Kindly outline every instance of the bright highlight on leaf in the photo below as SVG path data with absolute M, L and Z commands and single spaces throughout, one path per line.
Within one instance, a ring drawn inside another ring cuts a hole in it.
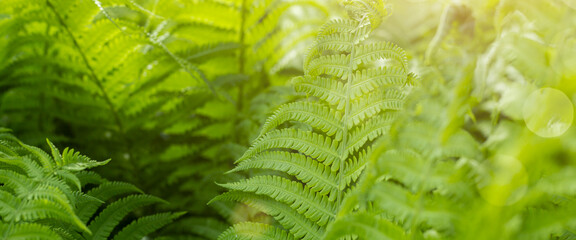
M 569 129 L 573 122 L 574 110 L 574 106 L 570 99 L 562 91 L 552 88 L 542 88 L 531 93 L 524 103 L 523 110 L 523 115 L 527 128 L 539 136 L 548 138 L 561 136 Z

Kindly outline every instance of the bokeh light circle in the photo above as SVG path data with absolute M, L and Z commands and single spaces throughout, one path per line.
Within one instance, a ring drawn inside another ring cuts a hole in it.
M 571 125 L 573 120 L 574 108 L 572 103 L 568 97 L 561 91 L 553 88 L 541 88 L 531 93 L 526 100 L 523 106 L 523 117 L 526 124 L 527 128 L 539 136 L 548 138 L 560 136 L 566 132 Z
M 493 205 L 498 206 L 507 206 L 515 203 L 524 197 L 527 191 L 528 177 L 527 173 L 522 163 L 513 157 L 500 155 L 500 156 L 495 157 L 487 167 L 488 170 L 486 178 L 480 183 L 478 187 L 480 194 L 484 200 Z

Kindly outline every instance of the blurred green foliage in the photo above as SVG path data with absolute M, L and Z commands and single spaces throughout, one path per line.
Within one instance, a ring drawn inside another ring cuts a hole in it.
M 237 237 L 235 231 L 256 240 L 261 232 L 280 238 L 301 237 L 301 230 L 264 213 L 268 203 L 281 208 L 292 204 L 276 200 L 250 208 L 267 191 L 251 190 L 255 196 L 248 205 L 217 201 L 207 206 L 207 202 L 225 190 L 216 184 L 243 181 L 263 174 L 298 182 L 289 169 L 234 171 L 225 175 L 259 135 L 266 119 L 286 103 L 323 100 L 324 107 L 335 108 L 344 104 L 313 91 L 296 92 L 290 85 L 292 77 L 309 75 L 305 67 L 319 47 L 312 42 L 327 21 L 348 14 L 352 19 L 378 26 L 363 44 L 391 41 L 406 51 L 408 62 L 406 71 L 418 74 L 418 80 L 413 79 L 404 104 L 388 130 L 371 134 L 358 175 L 345 184 L 345 192 L 328 201 L 337 201 L 334 217 L 323 224 L 324 237 L 354 239 L 576 239 L 576 209 L 574 204 L 576 131 L 572 126 L 576 84 L 576 4 L 570 0 L 388 0 L 385 8 L 390 14 L 382 19 L 366 13 L 381 0 L 342 0 L 340 6 L 331 1 L 279 0 L 0 0 L 0 124 L 9 129 L 25 143 L 49 150 L 44 143 L 47 137 L 57 146 L 70 146 L 95 159 L 113 159 L 97 171 L 107 179 L 130 182 L 144 191 L 169 201 L 170 205 L 153 205 L 128 216 L 129 220 L 167 210 L 188 213 L 158 233 L 164 239 L 209 239 Z M 302 117 L 275 126 L 315 134 L 335 131 L 327 125 Z M 323 67 L 322 77 L 337 74 L 339 66 L 317 61 L 316 66 Z M 391 67 L 396 63 L 383 58 L 364 63 L 361 67 Z M 317 218 L 311 203 L 299 209 L 304 217 Z M 328 48 L 319 55 L 348 54 L 345 48 Z M 286 141 L 262 152 L 291 148 Z M 297 149 L 290 153 L 318 158 Z M 357 151 L 342 163 L 364 154 Z M 329 191 L 315 187 L 312 192 Z M 359 126 L 367 125 L 368 120 L 361 120 Z M 129 226 L 128 219 L 119 224 Z

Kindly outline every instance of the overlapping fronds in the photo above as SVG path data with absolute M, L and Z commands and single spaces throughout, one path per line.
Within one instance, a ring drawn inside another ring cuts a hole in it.
M 269 83 L 268 71 L 282 69 L 315 31 L 318 21 L 303 21 L 295 16 L 302 5 L 322 19 L 327 15 L 325 7 L 313 1 L 201 1 L 185 2 L 172 0 L 160 1 L 127 1 L 121 0 L 99 1 L 36 0 L 32 1 L 2 1 L 0 23 L 1 45 L 0 62 L 2 124 L 13 129 L 28 143 L 39 145 L 46 136 L 58 142 L 72 145 L 97 158 L 112 157 L 116 159 L 104 173 L 106 177 L 112 177 L 133 182 L 145 190 L 164 195 L 171 194 L 161 189 L 178 188 L 181 195 L 193 194 L 205 199 L 173 197 L 176 204 L 193 206 L 199 210 L 205 209 L 199 202 L 205 202 L 220 190 L 213 183 L 214 176 L 229 168 L 227 163 L 255 133 L 257 126 L 268 110 L 258 110 L 259 116 L 247 104 L 257 97 Z M 246 131 L 241 132 L 234 131 L 239 125 Z M 206 184 L 213 194 L 206 193 Z M 186 164 L 192 159 L 196 164 Z M 240 119 L 249 115 L 252 119 Z
M 551 152 L 562 151 L 559 146 L 551 147 L 553 143 L 536 139 L 522 126 L 506 119 L 497 124 L 493 133 L 477 129 L 492 123 L 490 118 L 472 120 L 470 110 L 477 107 L 470 96 L 471 89 L 465 87 L 472 78 L 468 78 L 440 90 L 421 89 L 410 97 L 407 110 L 402 112 L 392 127 L 394 131 L 379 140 L 370 158 L 366 173 L 345 200 L 336 220 L 327 231 L 327 235 L 334 239 L 341 237 L 353 237 L 359 239 L 494 239 L 560 239 L 569 235 L 574 226 L 573 167 L 551 160 L 557 157 Z M 544 145 L 556 150 L 542 151 Z M 434 94 L 438 90 L 443 94 Z
M 91 234 L 83 234 L 83 239 L 116 239 L 141 239 L 172 222 L 185 213 L 160 213 L 139 217 L 135 219 L 129 215 L 141 208 L 160 203 L 167 203 L 163 200 L 151 195 L 144 194 L 137 188 L 130 184 L 122 182 L 117 182 L 103 181 L 102 183 L 86 192 L 87 195 L 99 201 L 86 201 L 82 204 L 78 204 L 79 213 L 87 224 L 87 227 L 91 230 Z M 94 182 L 89 183 L 94 185 Z M 126 223 L 127 219 L 130 222 Z
M 443 239 L 453 237 L 456 222 L 462 221 L 457 214 L 465 209 L 464 205 L 468 199 L 474 199 L 476 191 L 472 176 L 471 166 L 483 157 L 479 145 L 469 133 L 461 129 L 454 130 L 452 125 L 446 125 L 453 113 L 443 110 L 442 104 L 431 98 L 417 93 L 412 99 L 410 106 L 419 108 L 417 113 L 414 109 L 405 111 L 394 125 L 394 134 L 387 135 L 379 141 L 372 156 L 365 177 L 360 181 L 359 185 L 345 201 L 339 218 L 328 233 L 340 236 L 357 236 L 361 239 L 370 239 L 380 235 L 392 239 L 408 239 L 421 238 L 432 232 Z M 372 228 L 379 221 L 382 226 L 362 236 L 358 235 L 358 228 Z M 358 227 L 341 229 L 335 226 L 353 225 Z M 354 224 L 350 223 L 349 217 L 354 219 Z M 354 216 L 364 216 L 361 218 L 354 218 Z M 453 105 L 461 104 L 456 101 Z
M 321 239 L 327 226 L 334 220 L 340 208 L 341 201 L 354 185 L 365 167 L 373 140 L 387 133 L 397 111 L 401 110 L 412 76 L 408 71 L 406 57 L 403 50 L 390 43 L 361 44 L 386 12 L 379 1 L 358 1 L 352 5 L 380 9 L 375 12 L 368 9 L 354 8 L 351 14 L 352 20 L 333 20 L 325 24 L 308 54 L 304 64 L 305 75 L 293 80 L 296 90 L 307 95 L 305 99 L 283 105 L 266 121 L 260 135 L 237 162 L 237 166 L 232 172 L 267 169 L 273 172 L 262 171 L 262 175 L 232 183 L 220 184 L 231 191 L 215 198 L 215 200 L 229 200 L 242 202 L 274 217 L 292 237 L 299 239 Z M 230 239 L 234 231 L 245 234 L 244 225 L 237 225 L 225 233 L 221 238 Z M 391 64 L 377 65 L 377 60 L 389 60 Z
M 163 85 L 181 66 L 173 58 L 182 58 L 190 56 L 226 51 L 226 48 L 215 46 L 191 49 L 187 52 L 188 56 L 179 56 L 175 53 L 171 55 L 164 51 L 153 38 L 146 35 L 146 30 L 132 22 L 120 19 L 113 22 L 99 17 L 100 9 L 92 1 L 83 1 L 76 3 L 64 1 L 34 1 L 24 4 L 14 1 L 2 2 L 4 11 L 10 17 L 3 19 L 1 30 L 3 36 L 9 39 L 2 48 L 11 49 L 5 54 L 1 75 L 5 93 L 2 106 L 4 113 L 10 116 L 7 123 L 28 138 L 29 134 L 48 135 L 63 128 L 62 122 L 73 123 L 73 130 L 99 127 L 101 136 L 92 136 L 91 140 L 106 139 L 106 131 L 111 140 L 122 138 L 135 127 L 140 126 L 135 119 L 147 118 L 151 111 L 158 111 L 160 106 L 174 105 L 173 94 L 181 92 L 182 87 L 175 89 Z M 191 71 L 192 63 L 206 60 L 209 56 L 199 59 L 189 59 L 183 68 L 187 71 Z M 194 72 L 188 86 L 202 86 L 194 82 L 202 77 Z M 31 124 L 18 124 L 25 118 L 37 124 Z M 60 136 L 69 138 L 76 136 Z M 29 137 L 33 140 L 42 139 Z M 161 67 L 155 67 L 158 63 Z
M 576 6 L 572 0 L 396 1 L 393 8 L 404 12 L 377 30 L 389 9 L 382 0 L 342 0 L 348 19 L 332 19 L 328 0 L 0 0 L 0 125 L 12 128 L 32 148 L 0 129 L 0 237 L 10 239 L 464 239 L 576 239 L 576 205 L 574 198 L 576 187 L 574 112 L 576 48 L 574 29 Z M 86 169 L 107 163 L 93 161 L 73 150 L 59 151 L 56 146 L 69 145 L 96 159 L 114 158 L 99 175 Z M 408 49 L 408 53 L 392 43 L 377 42 L 388 38 Z M 408 65 L 422 77 L 422 81 L 408 70 Z M 292 77 L 293 89 L 283 85 Z M 174 204 L 169 205 L 154 195 L 164 197 Z M 180 216 L 179 223 L 163 228 Z M 423 84 L 414 92 L 411 83 Z M 307 54 L 300 51 L 312 45 Z
M 111 239 L 139 239 L 152 233 L 183 214 L 161 213 L 140 218 L 129 223 L 120 223 L 130 214 L 139 207 L 162 202 L 159 198 L 143 194 L 133 185 L 121 182 L 108 182 L 87 169 L 103 165 L 110 161 L 97 162 L 68 148 L 61 152 L 50 142 L 51 155 L 38 148 L 24 144 L 9 133 L 7 129 L 2 129 L 0 135 L 0 182 L 2 186 L 0 190 L 0 213 L 1 217 L 0 228 L 4 239 Z M 86 192 L 86 184 L 96 186 Z

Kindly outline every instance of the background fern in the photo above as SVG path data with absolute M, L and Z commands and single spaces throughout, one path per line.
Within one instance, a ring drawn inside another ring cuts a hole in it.
M 2 23 L 2 32 L 9 40 L 2 43 L 4 47 L 12 49 L 3 54 L 2 80 L 4 84 L 3 104 L 4 124 L 14 129 L 28 142 L 39 144 L 46 135 L 60 143 L 73 146 L 98 158 L 115 158 L 107 170 L 102 172 L 106 177 L 133 182 L 145 191 L 164 196 L 173 203 L 171 209 L 186 209 L 201 215 L 209 214 L 203 204 L 221 190 L 212 182 L 228 168 L 230 162 L 256 132 L 268 109 L 274 102 L 260 100 L 266 96 L 282 94 L 289 98 L 290 92 L 281 87 L 266 87 L 284 83 L 282 74 L 270 74 L 290 67 L 286 73 L 298 72 L 299 67 L 293 68 L 290 54 L 304 48 L 306 40 L 319 22 L 297 20 L 292 12 L 307 5 L 304 11 L 314 14 L 321 13 L 319 19 L 325 18 L 328 13 L 320 3 L 312 1 L 291 2 L 277 1 L 200 1 L 192 3 L 172 1 L 38 1 L 25 4 L 18 1 L 2 2 L 8 16 Z M 235 131 L 236 126 L 245 131 Z
M 427 48 L 415 48 L 414 54 L 423 57 L 413 60 L 422 74 L 423 84 L 408 100 L 407 109 L 392 128 L 394 133 L 384 137 L 373 154 L 366 174 L 355 191 L 349 195 L 344 204 L 347 213 L 340 216 L 328 230 L 327 239 L 355 236 L 359 239 L 371 239 L 377 236 L 393 236 L 398 239 L 570 239 L 573 227 L 573 219 L 562 214 L 572 215 L 573 195 L 568 184 L 558 181 L 572 179 L 572 151 L 561 146 L 571 139 L 572 130 L 557 138 L 542 138 L 527 129 L 522 116 L 522 105 L 530 92 L 542 87 L 556 87 L 571 96 L 571 84 L 560 83 L 567 73 L 561 66 L 549 66 L 551 62 L 561 63 L 571 62 L 570 57 L 563 55 L 554 55 L 553 60 L 543 56 L 559 46 L 550 41 L 570 41 L 562 37 L 552 40 L 548 36 L 566 36 L 558 33 L 554 26 L 543 23 L 538 27 L 529 23 L 531 17 L 536 20 L 544 14 L 555 15 L 550 19 L 566 17 L 571 11 L 561 2 L 550 3 L 505 1 L 495 5 L 497 32 L 490 32 L 483 16 L 495 13 L 478 1 L 461 5 L 448 3 L 441 19 L 447 22 L 444 29 L 440 26 L 433 40 Z M 471 35 L 463 34 L 458 27 L 471 26 Z

